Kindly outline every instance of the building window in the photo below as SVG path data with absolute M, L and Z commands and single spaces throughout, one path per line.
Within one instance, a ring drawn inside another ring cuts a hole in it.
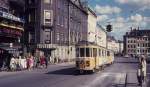
M 66 16 L 64 22 L 66 23 L 64 25 L 67 30 L 68 24 L 68 20 Z
M 57 35 L 56 40 L 59 41 L 60 40 L 59 33 L 57 33 Z
M 50 43 L 51 41 L 49 40 L 51 40 L 50 36 L 50 32 L 47 28 L 45 31 L 45 43 Z
M 52 4 L 52 0 L 44 0 L 44 3 L 48 4 Z
M 53 11 L 51 10 L 44 10 L 44 24 L 48 23 L 52 24 L 53 18 Z
M 130 45 L 128 45 L 128 48 L 130 48 Z

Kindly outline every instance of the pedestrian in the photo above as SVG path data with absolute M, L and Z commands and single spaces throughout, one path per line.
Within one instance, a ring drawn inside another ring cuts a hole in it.
M 56 64 L 57 60 L 56 56 L 54 59 L 54 64 Z
M 11 71 L 15 71 L 16 67 L 16 62 L 14 57 L 13 55 L 10 61 L 10 67 Z
M 49 61 L 51 65 L 52 62 L 52 58 L 53 57 L 49 56 Z
M 139 56 L 139 62 L 138 67 L 137 76 L 139 84 L 140 85 L 142 85 L 142 82 L 145 81 L 146 81 L 146 60 L 144 55 L 143 54 L 140 58 Z
M 142 61 L 141 59 L 142 66 L 142 70 L 144 77 L 143 78 L 145 82 L 146 80 L 146 71 L 147 67 L 145 66 L 147 66 L 146 61 L 146 59 L 144 55 L 142 55 Z
M 45 68 L 49 67 L 48 66 L 48 56 L 47 56 L 43 59 L 45 59 L 45 65 L 46 67 Z
M 19 66 L 19 70 L 22 70 L 23 68 L 22 59 L 20 55 L 18 61 Z
M 30 54 L 27 59 L 27 69 L 30 71 L 32 67 L 32 61 L 33 63 L 32 58 Z
M 45 65 L 45 59 L 44 55 L 40 57 L 40 62 L 42 69 Z

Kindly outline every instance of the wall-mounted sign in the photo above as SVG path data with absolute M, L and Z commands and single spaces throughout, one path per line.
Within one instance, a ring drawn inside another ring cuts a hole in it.
M 22 36 L 22 32 L 17 30 L 8 29 L 6 28 L 2 28 L 4 29 L 0 29 L 0 34 L 2 34 L 6 35 L 6 34 L 10 36 Z
M 16 21 L 22 22 L 24 21 L 20 18 L 13 15 L 12 14 L 0 11 L 0 16 L 5 18 L 10 19 Z

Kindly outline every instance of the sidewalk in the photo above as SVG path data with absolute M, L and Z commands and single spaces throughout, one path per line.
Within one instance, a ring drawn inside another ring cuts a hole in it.
M 14 71 L 0 71 L 0 78 L 2 76 L 16 74 L 17 73 L 29 71 L 28 69 L 22 69 L 24 70 Z M 62 62 L 64 63 L 57 63 L 49 64 L 48 67 L 57 65 L 60 66 L 66 66 L 75 64 L 75 62 L 64 62 L 66 63 Z M 34 68 L 30 71 L 38 70 L 39 69 L 43 69 L 38 67 L 36 68 Z
M 126 87 L 141 87 L 141 86 L 138 86 L 138 83 L 137 76 L 136 72 L 129 72 L 127 73 L 126 82 Z M 150 82 L 148 77 L 147 80 L 148 80 L 147 84 L 148 82 L 147 87 L 149 87 L 150 86 Z M 146 85 L 143 85 L 142 87 L 146 87 Z M 149 76 L 150 76 L 150 75 L 149 74 Z

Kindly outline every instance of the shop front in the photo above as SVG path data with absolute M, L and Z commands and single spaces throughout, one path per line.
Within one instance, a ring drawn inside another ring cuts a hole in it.
M 10 61 L 10 60 L 12 57 L 13 56 L 18 56 L 24 53 L 23 52 L 23 50 L 22 52 L 23 46 L 23 38 L 22 40 L 24 29 L 23 27 L 24 23 L 20 18 L 13 15 L 12 14 L 0 11 L 0 68 L 7 67 L 8 69 Z

